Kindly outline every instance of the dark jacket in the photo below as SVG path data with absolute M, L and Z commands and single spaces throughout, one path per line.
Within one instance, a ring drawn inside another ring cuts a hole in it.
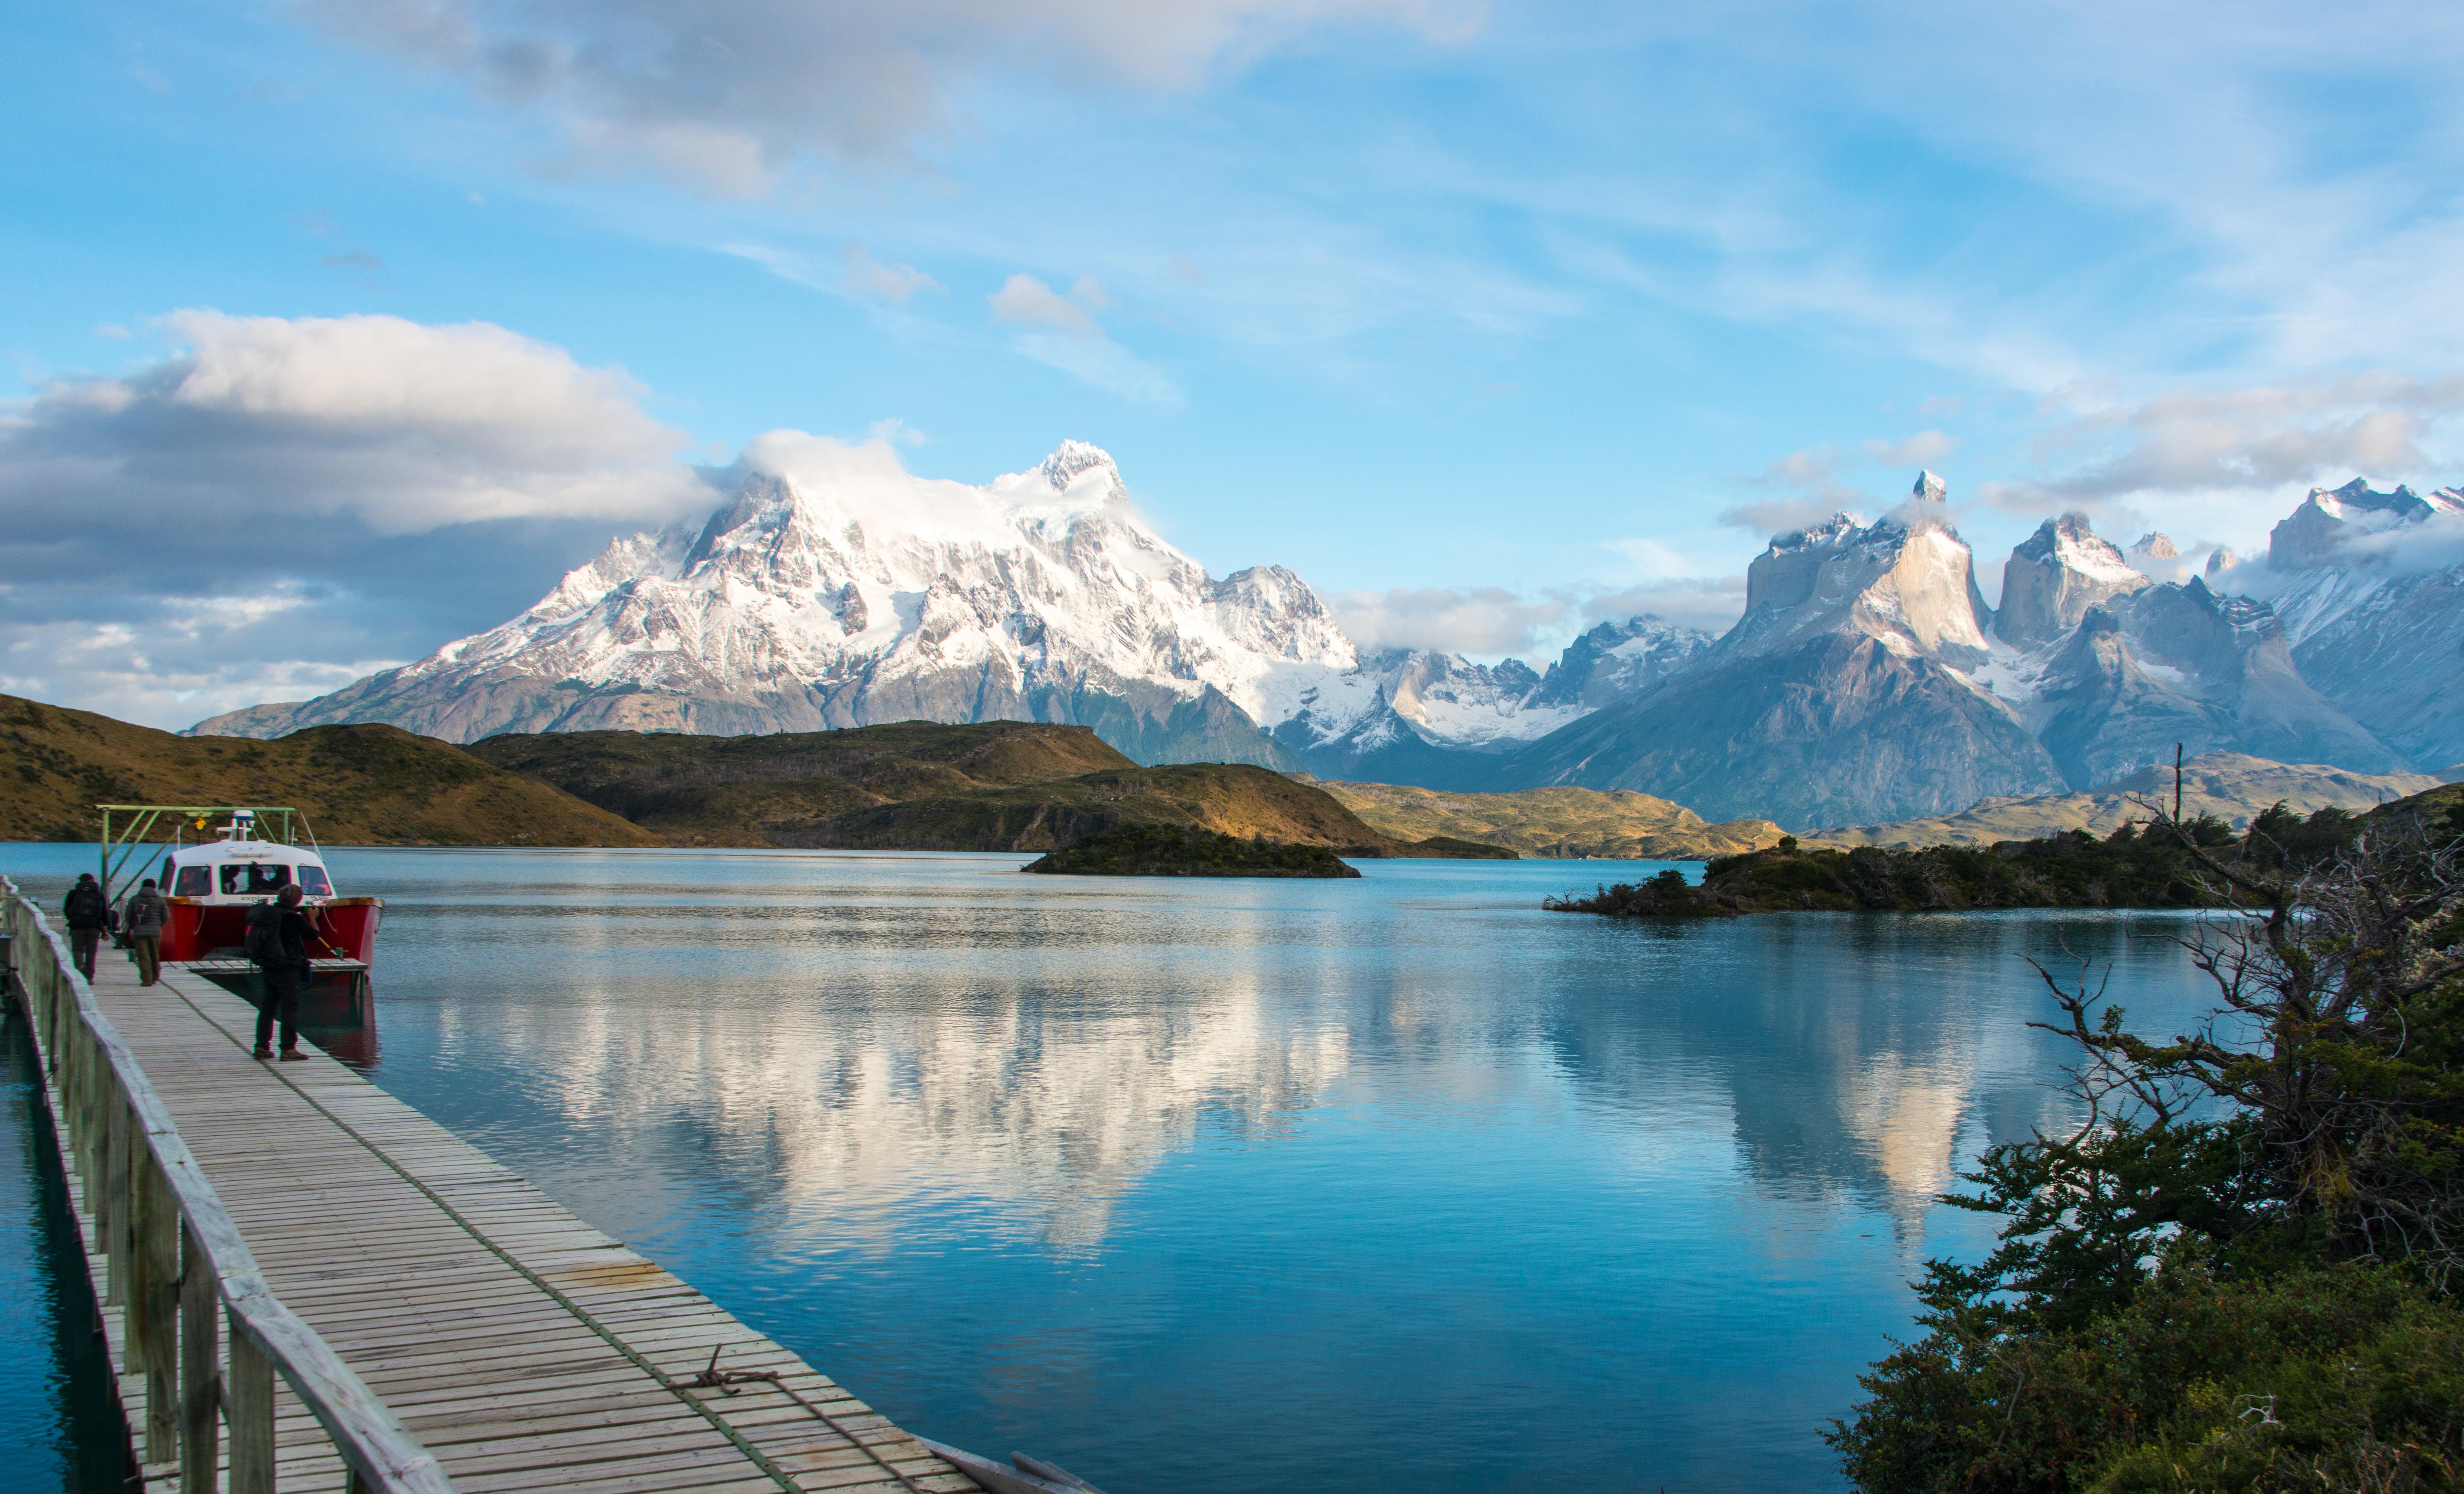
M 279 948 L 272 959 L 258 959 L 261 968 L 307 970 L 310 966 L 308 948 L 316 931 L 308 916 L 296 909 L 287 909 L 278 904 L 266 904 L 251 910 L 248 920 L 253 926 L 261 918 L 272 919 Z
M 68 893 L 63 905 L 63 912 L 68 927 L 73 930 L 99 930 L 107 927 L 109 911 L 100 888 L 90 882 L 81 881 Z
M 159 890 L 142 888 L 128 902 L 125 914 L 125 933 L 131 937 L 160 936 L 167 921 L 168 904 Z

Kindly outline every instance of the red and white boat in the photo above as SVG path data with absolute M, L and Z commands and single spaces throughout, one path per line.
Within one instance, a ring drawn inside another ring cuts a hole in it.
M 286 887 L 297 886 L 321 933 L 308 952 L 318 973 L 365 973 L 371 964 L 383 906 L 381 898 L 338 896 L 327 867 L 316 847 L 259 837 L 255 811 L 235 808 L 216 840 L 168 848 L 156 876 L 170 910 L 159 951 L 165 964 L 244 960 L 245 920 L 250 908 L 275 897 Z

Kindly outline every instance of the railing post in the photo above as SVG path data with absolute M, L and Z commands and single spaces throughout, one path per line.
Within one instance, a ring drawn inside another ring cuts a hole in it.
M 130 1213 L 129 1112 L 116 1076 L 103 1076 L 102 1151 L 98 1226 L 108 1259 L 106 1305 L 126 1307 L 131 1300 L 125 1286 L 131 1266 L 128 1225 Z M 137 1356 L 135 1336 L 129 1335 L 132 1362 Z
M 184 1263 L 179 1285 L 181 1389 L 180 1415 L 181 1494 L 215 1494 L 218 1470 L 218 1417 L 221 1387 L 217 1370 L 217 1284 L 210 1263 L 184 1222 L 180 1230 Z
M 231 1438 L 231 1494 L 273 1494 L 275 1483 L 274 1387 L 272 1365 L 249 1339 L 235 1312 L 229 1325 L 226 1396 Z
M 143 1342 L 146 1390 L 145 1461 L 156 1464 L 176 1459 L 179 1425 L 177 1334 L 179 1278 L 179 1217 L 167 1179 L 141 1136 L 134 1158 L 137 1173 L 136 1246 L 132 1317 L 143 1331 L 130 1336 Z

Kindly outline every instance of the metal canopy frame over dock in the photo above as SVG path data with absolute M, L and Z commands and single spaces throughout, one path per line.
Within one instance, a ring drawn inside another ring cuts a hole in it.
M 125 960 L 107 956 L 90 986 L 40 913 L 1 878 L 11 957 L 40 1050 L 48 1102 L 143 1483 L 190 1494 L 325 1490 L 421 1494 L 487 1490 L 736 1494 L 952 1494 L 978 1486 L 919 1441 L 661 1267 L 583 1222 L 505 1167 L 327 1057 L 273 1065 L 249 1057 L 256 1009 L 200 975 L 174 970 L 143 988 Z

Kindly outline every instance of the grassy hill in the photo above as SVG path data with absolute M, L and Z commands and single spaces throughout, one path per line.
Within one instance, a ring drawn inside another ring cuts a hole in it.
M 1771 821 L 1754 820 L 1710 824 L 1683 805 L 1636 792 L 1556 787 L 1504 793 L 1454 793 L 1383 783 L 1317 781 L 1306 777 L 1382 834 L 1413 842 L 1441 835 L 1506 846 L 1523 854 L 1547 857 L 1695 860 L 1753 850 L 1775 844 L 1784 831 Z
M 1944 845 L 1984 846 L 2005 841 L 2038 839 L 2064 830 L 2084 830 L 2101 838 L 2129 820 L 2147 818 L 2130 800 L 2162 798 L 2169 808 L 2173 775 L 2169 767 L 2145 769 L 2105 787 L 2088 792 L 1985 800 L 1959 814 L 1881 824 L 1811 831 L 1801 838 L 1810 846 L 1903 847 Z M 2299 815 L 2329 807 L 2359 812 L 2436 786 L 2437 779 L 2420 774 L 2361 774 L 2322 765 L 2290 765 L 2234 753 L 2213 753 L 2192 758 L 2185 765 L 2182 813 L 2187 817 L 2212 815 L 2238 828 L 2279 800 Z
M 283 804 L 303 809 L 319 840 L 328 844 L 648 846 L 661 843 L 657 835 L 545 784 L 486 764 L 452 745 L 384 725 L 321 726 L 273 741 L 225 737 L 188 738 L 96 714 L 0 694 L 0 841 L 92 841 L 99 829 L 99 802 Z
M 1009 721 L 958 726 L 910 722 L 818 733 L 727 737 L 618 731 L 501 736 L 472 743 L 467 751 L 493 765 L 541 780 L 685 846 L 827 845 L 825 825 L 844 815 L 923 799 L 1003 790 L 1106 770 L 1134 770 L 1136 765 L 1084 727 Z
M 1121 826 L 1174 826 L 1375 856 L 1484 854 L 1480 846 L 1407 845 L 1374 828 L 1326 793 L 1263 768 L 1239 764 L 1137 765 L 1082 727 L 1008 721 L 959 725 L 912 722 L 817 733 L 735 737 L 610 732 L 496 736 L 471 745 L 469 752 L 499 767 L 529 775 L 685 845 L 979 850 L 1049 850 Z

